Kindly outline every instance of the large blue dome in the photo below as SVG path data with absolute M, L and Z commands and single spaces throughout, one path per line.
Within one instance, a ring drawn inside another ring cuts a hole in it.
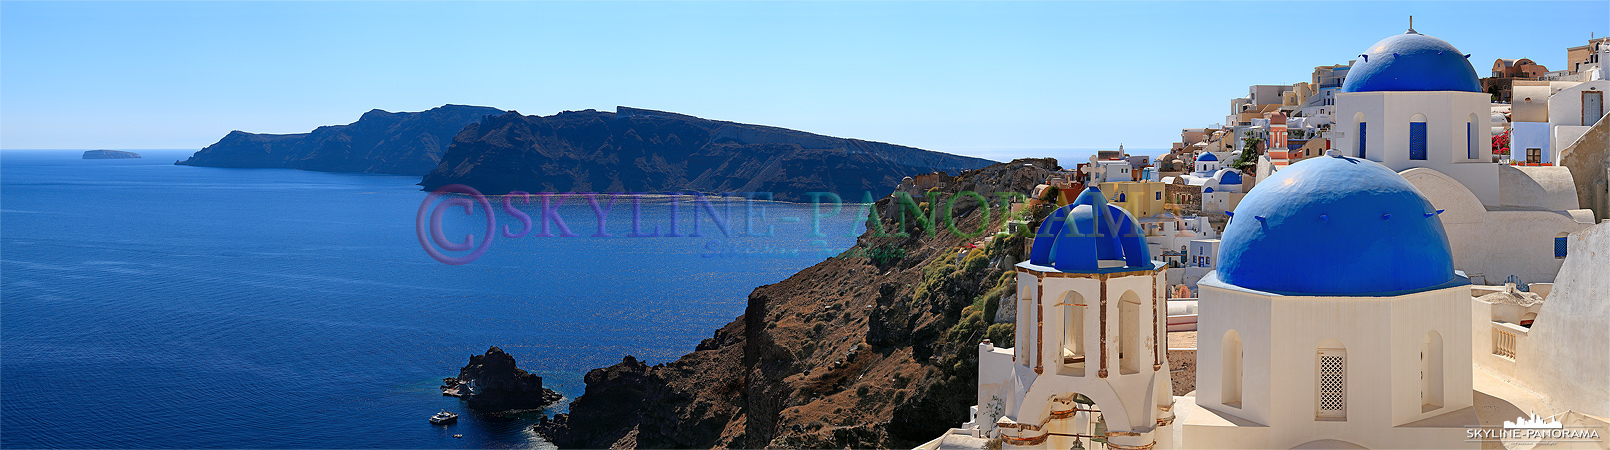
M 1050 268 L 1064 272 L 1105 272 L 1154 268 L 1147 244 L 1133 216 L 1122 208 L 1107 204 L 1104 196 L 1098 188 L 1092 186 L 1086 188 L 1073 202 L 1056 210 L 1042 222 L 1032 243 L 1028 264 Z
M 1449 91 L 1482 92 L 1476 71 L 1460 51 L 1447 42 L 1437 38 L 1412 32 L 1385 38 L 1369 48 L 1349 70 L 1340 92 L 1403 91 Z
M 1338 156 L 1311 158 L 1292 165 L 1259 182 L 1240 202 L 1223 234 L 1218 256 L 1217 279 L 1221 282 L 1253 290 L 1286 295 L 1315 296 L 1347 296 L 1390 295 L 1449 287 L 1469 282 L 1454 272 L 1448 237 L 1433 205 L 1401 176 L 1384 166 L 1368 160 Z

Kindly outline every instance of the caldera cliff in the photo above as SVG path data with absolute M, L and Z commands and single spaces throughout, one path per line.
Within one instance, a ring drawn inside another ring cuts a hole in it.
M 638 192 L 771 193 L 777 201 L 809 201 L 808 192 L 834 192 L 851 201 L 860 201 L 867 192 L 879 197 L 894 188 L 905 175 L 944 171 L 952 174 L 985 166 L 992 161 L 877 142 L 831 137 L 775 127 L 711 120 L 669 112 L 620 107 L 615 112 L 569 111 L 549 116 L 527 116 L 511 112 L 467 126 L 454 139 L 438 167 L 425 176 L 421 184 L 427 191 L 451 184 L 464 184 L 490 195 L 514 192 Z
M 908 206 L 940 221 L 926 223 L 911 216 L 903 222 L 890 212 L 896 205 L 887 197 L 874 205 L 882 219 L 848 251 L 808 268 L 779 283 L 755 289 L 743 314 L 678 360 L 652 367 L 633 358 L 587 373 L 585 392 L 571 403 L 568 412 L 543 421 L 535 429 L 563 448 L 912 448 L 968 420 L 968 407 L 976 403 L 977 345 L 986 337 L 1002 347 L 1011 347 L 1014 335 L 1015 262 L 1023 259 L 1024 242 L 1051 208 L 1046 204 L 1003 215 L 1001 192 L 1028 193 L 1058 166 L 1053 159 L 1024 159 L 966 172 Z M 990 198 L 989 213 L 965 195 L 947 210 L 950 198 L 967 190 Z M 1015 234 L 1001 234 L 1008 219 L 1025 221 Z M 955 217 L 955 232 L 944 218 Z

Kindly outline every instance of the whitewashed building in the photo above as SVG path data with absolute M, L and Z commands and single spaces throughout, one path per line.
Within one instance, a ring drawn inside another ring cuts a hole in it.
M 1555 239 L 1593 224 L 1591 211 L 1579 207 L 1571 173 L 1561 166 L 1515 167 L 1491 162 L 1491 96 L 1481 91 L 1476 73 L 1463 54 L 1445 41 L 1411 31 L 1387 38 L 1369 48 L 1349 72 L 1336 101 L 1338 126 L 1333 130 L 1337 150 L 1348 156 L 1374 161 L 1400 173 L 1445 213 L 1442 217 L 1452 244 L 1455 266 L 1480 284 L 1501 283 L 1513 276 L 1524 282 L 1551 282 L 1565 256 L 1554 252 Z M 1534 99 L 1540 104 L 1546 97 Z
M 1244 199 L 1225 231 L 1213 263 L 1217 268 L 1198 283 L 1199 306 L 1196 404 L 1207 411 L 1190 415 L 1183 425 L 1183 448 L 1346 448 L 1341 443 L 1377 448 L 1476 448 L 1480 443 L 1463 443 L 1464 423 L 1476 423 L 1471 405 L 1469 280 L 1454 271 L 1446 235 L 1434 207 L 1405 180 L 1383 165 L 1334 154 L 1305 160 L 1278 172 Z
M 1044 221 L 1032 246 L 1030 260 L 1017 265 L 1018 280 L 1017 331 L 1014 348 L 997 348 L 987 341 L 979 346 L 978 405 L 972 422 L 962 426 L 974 435 L 998 437 L 1005 448 L 1069 448 L 1089 445 L 1095 437 L 1104 440 L 1109 449 L 1141 450 L 1168 443 L 1168 434 L 1155 431 L 1172 423 L 1173 400 L 1165 347 L 1166 317 L 1164 265 L 1151 259 L 1146 243 L 1137 232 L 1137 221 L 1125 210 L 1107 204 L 1098 188 L 1088 188 L 1073 202 L 1057 210 Z M 1065 233 L 1065 227 L 1076 227 L 1078 234 Z

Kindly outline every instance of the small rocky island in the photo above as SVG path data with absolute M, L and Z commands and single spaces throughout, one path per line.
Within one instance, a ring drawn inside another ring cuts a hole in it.
M 444 378 L 443 395 L 454 396 L 465 399 L 472 410 L 484 412 L 543 409 L 564 399 L 562 395 L 543 386 L 541 377 L 518 368 L 513 357 L 494 345 L 483 355 L 472 355 L 468 364 L 461 369 L 457 378 Z
M 137 159 L 142 156 L 133 152 L 110 150 L 90 150 L 84 152 L 82 159 Z

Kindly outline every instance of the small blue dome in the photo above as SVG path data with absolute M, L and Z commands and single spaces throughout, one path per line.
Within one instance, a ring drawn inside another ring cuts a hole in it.
M 1218 159 L 1213 153 L 1209 152 L 1210 153 L 1205 153 L 1200 157 L 1196 160 L 1200 162 L 1203 161 L 1218 161 Z
M 1222 169 L 1217 172 L 1220 184 L 1238 185 L 1243 183 L 1242 176 L 1237 171 L 1230 169 Z
M 1348 71 L 1340 92 L 1409 91 L 1449 91 L 1482 92 L 1476 71 L 1461 52 L 1450 44 L 1438 38 L 1411 32 L 1383 39 L 1368 49 Z
M 1093 186 L 1087 188 L 1071 203 L 1056 210 L 1042 222 L 1032 243 L 1029 264 L 1050 267 L 1063 272 L 1098 272 L 1106 270 L 1154 269 L 1147 245 L 1132 215 L 1123 209 L 1108 203 L 1099 189 Z M 1102 268 L 1101 260 L 1123 261 L 1122 266 Z M 1068 223 L 1075 224 L 1073 228 L 1066 227 Z
M 1404 178 L 1383 165 L 1367 160 L 1337 156 L 1306 159 L 1275 173 L 1244 196 L 1222 236 L 1217 272 L 1218 281 L 1243 288 L 1286 295 L 1322 296 L 1396 295 L 1469 283 L 1454 271 L 1448 237 L 1433 205 Z

